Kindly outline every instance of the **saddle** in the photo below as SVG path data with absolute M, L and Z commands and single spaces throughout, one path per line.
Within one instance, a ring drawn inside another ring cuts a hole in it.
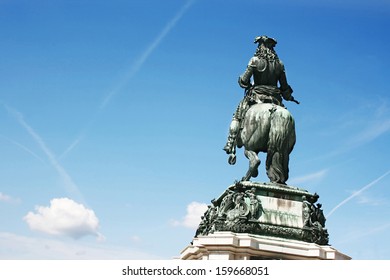
M 280 89 L 274 86 L 264 85 L 259 85 L 251 87 L 247 92 L 246 95 L 247 101 L 249 101 L 249 105 L 251 105 L 259 103 L 270 103 L 283 107 L 285 107 L 282 101 L 282 93 Z

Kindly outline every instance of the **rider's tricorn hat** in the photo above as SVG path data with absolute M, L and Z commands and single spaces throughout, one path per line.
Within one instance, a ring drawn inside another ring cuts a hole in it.
M 271 44 L 273 48 L 277 43 L 276 39 L 268 37 L 269 36 L 263 35 L 261 36 L 259 36 L 255 38 L 254 43 L 258 43 L 259 45 L 263 43 Z

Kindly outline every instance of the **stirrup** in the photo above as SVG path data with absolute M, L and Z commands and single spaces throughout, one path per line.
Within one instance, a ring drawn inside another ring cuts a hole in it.
M 231 165 L 234 165 L 236 162 L 236 155 L 232 153 L 232 155 L 231 153 L 228 159 L 228 163 Z

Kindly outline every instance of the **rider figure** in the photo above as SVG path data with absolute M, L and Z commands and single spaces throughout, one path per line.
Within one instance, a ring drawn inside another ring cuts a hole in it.
M 246 112 L 251 105 L 258 103 L 270 103 L 284 107 L 282 102 L 282 98 L 288 101 L 292 101 L 298 103 L 292 95 L 293 90 L 288 84 L 283 63 L 278 57 L 274 49 L 277 42 L 276 40 L 263 35 L 263 36 L 256 37 L 254 43 L 258 43 L 258 47 L 255 54 L 249 61 L 246 71 L 239 77 L 238 82 L 240 86 L 245 89 L 245 96 L 238 106 L 232 120 L 229 130 L 229 134 L 227 143 L 223 149 L 229 154 L 233 153 L 234 144 L 241 125 Z M 251 77 L 253 77 L 254 84 L 251 83 Z

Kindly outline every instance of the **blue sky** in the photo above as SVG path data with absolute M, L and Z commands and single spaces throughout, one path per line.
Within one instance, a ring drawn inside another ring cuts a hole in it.
M 84 1 L 2 0 L 0 6 L 1 53 L 0 76 L 0 259 L 169 259 L 179 255 L 192 239 L 199 216 L 205 206 L 245 173 L 248 163 L 240 149 L 236 166 L 229 166 L 223 149 L 232 115 L 243 94 L 236 79 L 244 70 L 256 47 L 252 42 L 256 36 L 265 34 L 278 40 L 276 51 L 285 64 L 288 79 L 300 104 L 286 104 L 296 120 L 297 143 L 291 155 L 289 184 L 318 193 L 326 216 L 331 245 L 355 259 L 390 259 L 388 232 L 390 228 L 390 166 L 388 158 L 390 138 L 389 51 L 390 2 L 382 0 L 356 1 L 257 1 L 253 0 L 135 1 Z M 261 163 L 257 182 L 268 181 Z

